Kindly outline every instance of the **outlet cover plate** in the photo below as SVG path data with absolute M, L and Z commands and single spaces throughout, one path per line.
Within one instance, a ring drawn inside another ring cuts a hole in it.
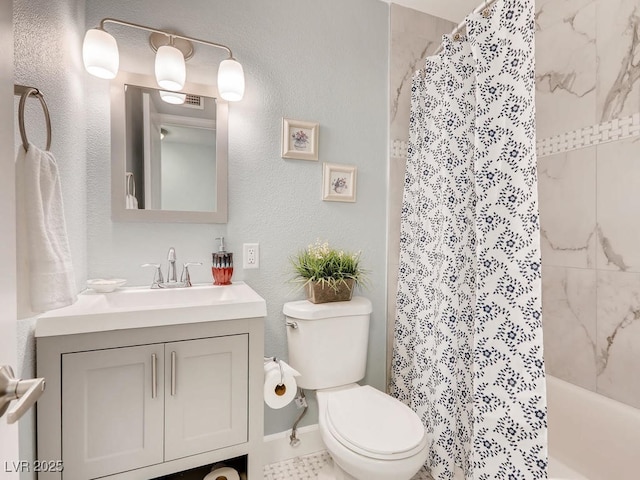
M 260 258 L 259 253 L 259 243 L 243 243 L 243 269 L 259 269 L 259 262 Z

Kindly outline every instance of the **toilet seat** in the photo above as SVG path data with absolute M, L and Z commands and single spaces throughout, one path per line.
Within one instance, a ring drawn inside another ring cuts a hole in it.
M 399 460 L 413 456 L 424 448 L 426 441 L 425 430 L 418 416 L 408 407 L 396 399 L 370 386 L 363 386 L 332 393 L 328 399 L 325 419 L 330 433 L 343 445 L 354 452 L 366 457 L 383 460 Z

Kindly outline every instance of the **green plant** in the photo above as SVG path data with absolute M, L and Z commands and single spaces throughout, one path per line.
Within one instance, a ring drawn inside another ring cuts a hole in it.
M 342 284 L 346 285 L 346 279 L 353 279 L 355 284 L 365 286 L 367 272 L 360 267 L 360 252 L 353 253 L 331 248 L 327 242 L 321 243 L 319 239 L 315 244 L 311 244 L 306 249 L 299 252 L 290 259 L 296 275 L 294 281 L 302 283 L 302 287 L 311 282 L 320 282 L 323 287 L 328 286 L 335 291 Z

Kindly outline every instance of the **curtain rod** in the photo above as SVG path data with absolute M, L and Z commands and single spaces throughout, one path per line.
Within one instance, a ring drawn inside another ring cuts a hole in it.
M 482 12 L 482 14 L 486 19 L 490 13 L 488 9 L 498 0 L 485 0 L 483 4 L 479 5 L 472 13 L 475 14 Z M 460 38 L 460 33 L 466 26 L 466 18 L 449 34 L 453 37 L 454 41 L 458 41 Z M 438 55 L 443 49 L 442 43 L 438 48 L 433 55 Z

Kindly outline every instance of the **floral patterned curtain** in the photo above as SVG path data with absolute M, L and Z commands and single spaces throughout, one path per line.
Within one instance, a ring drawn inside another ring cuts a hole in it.
M 443 52 L 427 59 L 425 67 L 413 77 L 409 149 L 402 212 L 400 266 L 391 386 L 392 394 L 413 408 L 421 416 L 428 435 L 430 452 L 427 467 L 434 479 L 547 479 L 546 397 L 542 341 L 540 259 L 535 141 L 534 0 L 498 0 L 488 11 L 468 16 L 466 37 L 443 39 Z

